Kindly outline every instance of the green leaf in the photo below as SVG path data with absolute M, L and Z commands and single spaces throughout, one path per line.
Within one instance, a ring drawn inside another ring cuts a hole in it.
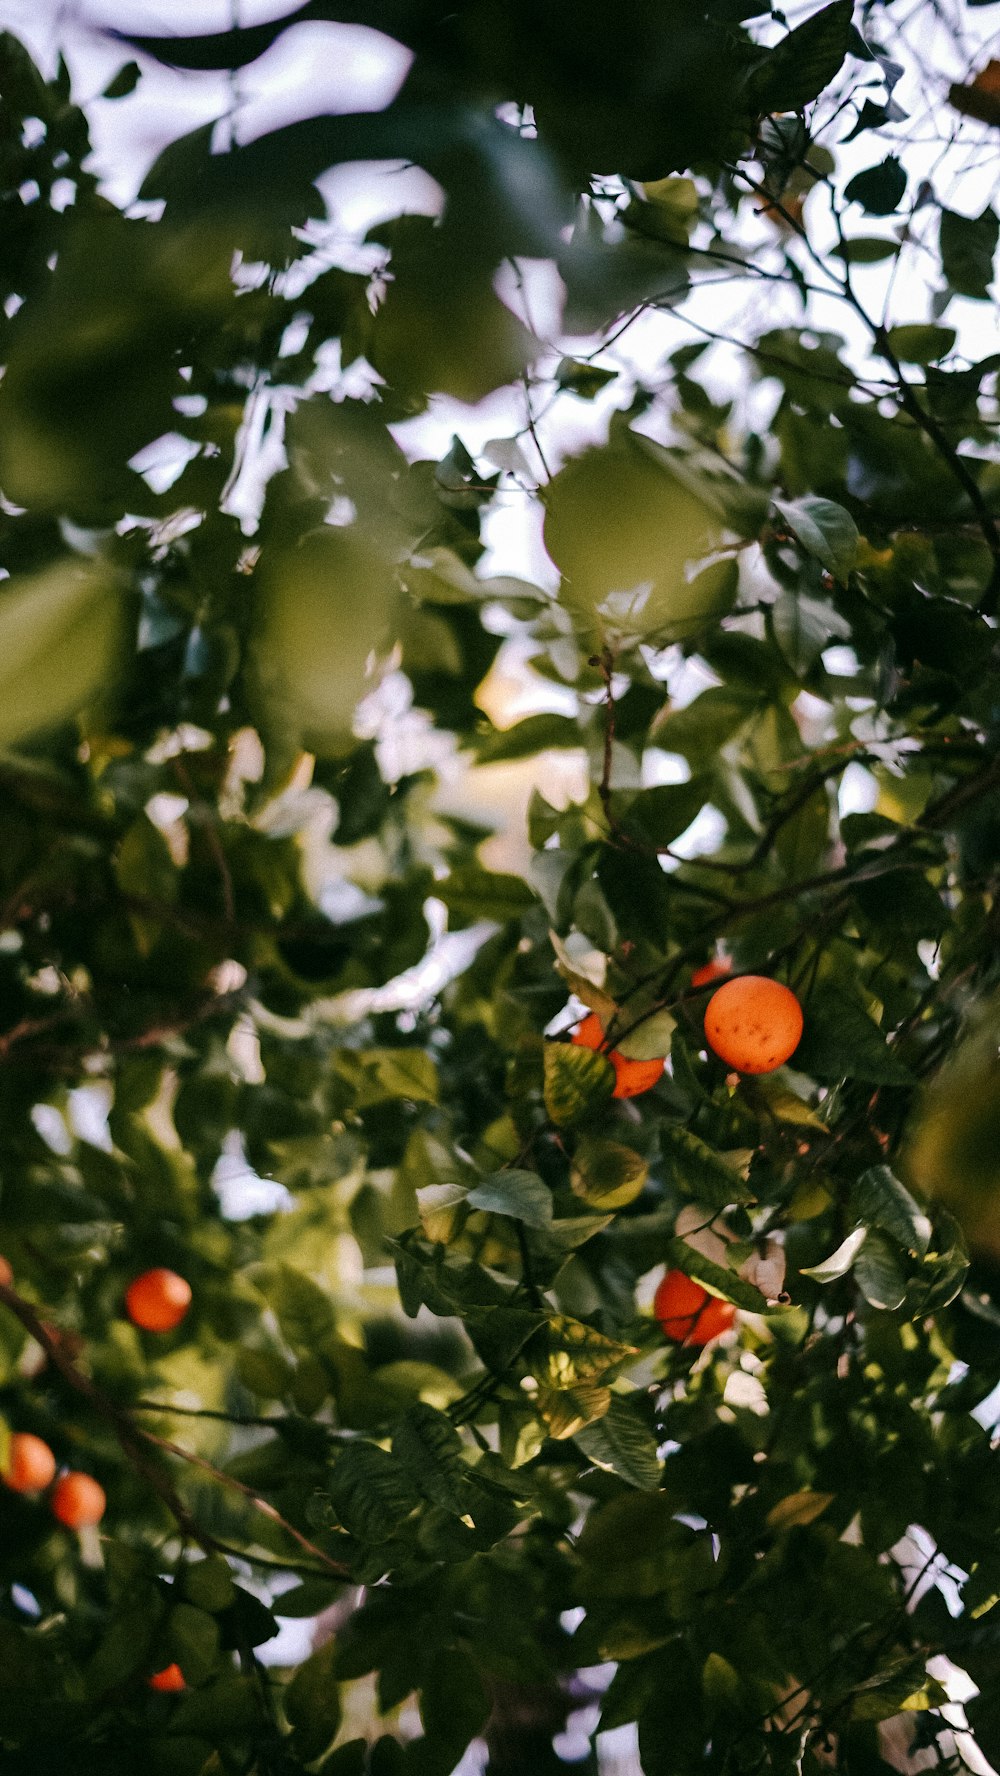
M 665 1123 L 660 1130 L 663 1149 L 675 1182 L 689 1195 L 713 1208 L 722 1209 L 736 1203 L 746 1204 L 755 1201 L 753 1193 L 737 1173 L 724 1163 L 706 1143 L 688 1129 L 675 1124 Z
M 868 1302 L 876 1308 L 892 1311 L 901 1307 L 906 1296 L 906 1279 L 901 1265 L 898 1247 L 878 1231 L 869 1231 L 854 1262 L 854 1274 L 859 1287 Z
M 948 1693 L 941 1683 L 926 1673 L 925 1654 L 900 1656 L 878 1672 L 854 1685 L 852 1692 L 851 1716 L 856 1720 L 871 1721 L 887 1720 L 901 1712 L 941 1707 L 948 1698 Z
M 102 1697 L 106 1692 L 117 1689 L 147 1664 L 161 1606 L 151 1586 L 144 1584 L 141 1588 L 146 1595 L 125 1607 L 122 1613 L 112 1618 L 87 1664 L 85 1678 L 88 1693 L 95 1698 Z
M 709 797 L 709 779 L 700 773 L 684 783 L 661 785 L 632 794 L 628 799 L 615 798 L 625 804 L 621 819 L 622 824 L 629 833 L 656 846 L 670 845 L 690 826 Z
M 576 1122 L 611 1097 L 615 1081 L 614 1069 L 605 1055 L 583 1047 L 567 1043 L 545 1042 L 544 1047 L 544 1092 L 546 1109 L 553 1122 L 563 1127 Z
M 855 237 L 833 247 L 833 252 L 847 264 L 869 264 L 878 263 L 897 255 L 900 250 L 900 244 L 897 240 L 874 237 Z
M 876 1166 L 863 1173 L 854 1186 L 852 1204 L 858 1219 L 889 1234 L 901 1247 L 916 1256 L 924 1257 L 928 1251 L 932 1230 L 931 1222 L 913 1197 L 886 1166 Z
M 910 1084 L 913 1078 L 908 1069 L 887 1046 L 880 1030 L 856 999 L 831 987 L 824 987 L 809 998 L 805 1007 L 804 1035 L 795 1056 L 795 1069 L 821 1081 L 834 1082 L 843 1078 L 854 1078 L 871 1084 Z
M 129 95 L 135 90 L 142 76 L 141 67 L 134 61 L 130 61 L 122 66 L 104 89 L 101 95 L 105 100 L 115 100 Z
M 825 566 L 835 579 L 845 582 L 854 565 L 858 541 L 858 530 L 852 518 L 843 508 L 832 501 L 811 496 L 795 500 L 774 500 L 774 505 L 805 549 Z
M 394 1426 L 392 1445 L 393 1455 L 401 1462 L 409 1477 L 427 1499 L 458 1515 L 468 1512 L 472 1488 L 463 1454 L 461 1438 L 446 1415 L 420 1401 L 410 1408 Z
M 955 329 L 927 324 L 914 324 L 892 327 L 887 334 L 888 342 L 895 356 L 905 362 L 920 364 L 934 363 L 947 356 L 953 349 L 957 336 Z
M 574 1193 L 593 1209 L 616 1211 L 634 1201 L 642 1193 L 648 1174 L 648 1162 L 638 1153 L 622 1144 L 595 1138 L 584 1138 L 579 1141 L 573 1158 L 570 1181 Z
M 468 1313 L 465 1318 L 466 1328 L 478 1355 L 489 1370 L 498 1374 L 510 1366 L 528 1342 L 548 1321 L 544 1313 L 526 1308 L 508 1307 L 497 1307 Z
M 655 742 L 667 751 L 678 753 L 687 758 L 696 770 L 736 735 L 763 708 L 763 699 L 758 691 L 722 684 L 703 692 L 682 708 L 668 711 L 655 730 Z
M 636 1489 L 619 1495 L 590 1513 L 579 1536 L 577 1550 L 584 1567 L 584 1583 L 599 1596 L 638 1598 L 654 1596 L 668 1589 L 669 1577 L 685 1539 L 685 1532 L 674 1516 L 674 1504 L 665 1492 L 657 1489 Z
M 775 636 L 788 663 L 799 677 L 807 676 L 824 650 L 832 640 L 847 640 L 852 633 L 850 625 L 832 606 L 803 592 L 787 590 L 780 593 L 771 608 L 771 620 Z
M 706 1257 L 681 1238 L 675 1236 L 665 1243 L 664 1257 L 667 1265 L 681 1270 L 698 1282 L 710 1293 L 746 1311 L 763 1314 L 781 1311 L 770 1307 L 760 1291 L 723 1266 Z
M 868 215 L 888 216 L 897 209 L 905 194 L 907 185 L 907 175 L 899 160 L 891 155 L 876 165 L 856 174 L 846 186 L 844 195 L 848 201 L 860 203 Z
M 376 1545 L 389 1539 L 420 1502 L 420 1494 L 403 1465 L 396 1457 L 372 1443 L 360 1440 L 343 1448 L 337 1457 L 329 1482 L 329 1494 L 339 1521 L 349 1532 L 360 1540 Z
M 575 1440 L 588 1458 L 598 1466 L 615 1474 L 629 1486 L 642 1490 L 654 1490 L 659 1486 L 662 1475 L 662 1465 L 657 1454 L 656 1439 L 633 1407 L 621 1395 L 613 1394 L 607 1414 L 575 1435 Z
M 170 1612 L 166 1626 L 166 1641 L 172 1659 L 179 1663 L 186 1679 L 191 1685 L 199 1685 L 207 1679 L 215 1664 L 219 1648 L 219 1627 L 213 1615 L 188 1603 L 176 1603 Z
M 63 560 L 33 574 L 14 574 L 0 585 L 0 746 L 9 747 L 76 714 L 115 674 L 118 649 L 123 635 L 124 599 L 112 573 L 98 563 Z
M 467 1651 L 448 1647 L 437 1652 L 421 1688 L 420 1711 L 428 1744 L 436 1754 L 433 1764 L 417 1758 L 416 1776 L 448 1776 L 460 1761 L 469 1743 L 480 1734 L 490 1714 L 492 1704 L 475 1663 Z
M 809 1277 L 822 1285 L 836 1280 L 845 1275 L 852 1267 L 868 1236 L 868 1228 L 862 1227 L 852 1231 L 829 1257 L 820 1264 L 809 1267 L 802 1267 L 801 1274 Z
M 452 872 L 448 877 L 434 885 L 434 894 L 453 912 L 470 919 L 487 919 L 502 922 L 516 919 L 537 904 L 535 894 L 521 877 L 491 872 L 470 864 Z
M 560 714 L 546 712 L 528 717 L 503 730 L 495 730 L 481 741 L 478 752 L 480 763 L 489 764 L 531 756 L 550 748 L 581 748 L 584 737 L 577 720 Z M 520 882 L 518 877 L 492 877 L 493 882 Z M 527 904 L 533 901 L 532 895 Z
M 188 1563 L 183 1569 L 181 1580 L 183 1592 L 187 1600 L 199 1608 L 214 1614 L 229 1607 L 235 1599 L 235 1587 L 228 1563 L 223 1556 L 212 1554 L 200 1560 Z
M 992 207 L 988 206 L 976 217 L 967 217 L 943 207 L 940 218 L 939 242 L 943 274 L 949 290 L 973 299 L 989 300 L 995 255 L 1000 231 L 1000 220 Z
M 332 1330 L 334 1322 L 332 1305 L 328 1295 L 310 1278 L 286 1264 L 262 1267 L 254 1276 L 255 1283 L 275 1313 L 283 1333 L 292 1347 L 302 1351 L 313 1351 Z
M 671 1013 L 661 1010 L 643 1018 L 619 1040 L 613 1040 L 613 1050 L 629 1059 L 643 1061 L 664 1058 L 669 1055 L 676 1020 Z
M 170 1723 L 172 1740 L 177 1734 L 180 1743 L 191 1743 L 187 1735 L 208 1734 L 216 1744 L 220 1737 L 232 1734 L 241 1738 L 254 1732 L 260 1724 L 259 1695 L 255 1679 L 229 1672 L 198 1689 L 179 1696 L 172 1706 Z
M 684 247 L 688 245 L 691 231 L 698 218 L 699 200 L 696 184 L 689 178 L 667 177 L 633 187 L 635 195 L 622 214 L 623 223 L 640 233 L 669 244 Z
M 789 32 L 752 71 L 748 84 L 748 98 L 756 112 L 798 111 L 817 97 L 836 75 L 844 60 L 849 46 L 853 11 L 852 0 L 834 0 Z
M 468 1192 L 467 1201 L 474 1208 L 508 1216 L 535 1227 L 547 1228 L 552 1220 L 553 1203 L 550 1189 L 537 1174 L 521 1170 L 512 1169 L 494 1172 Z
M 563 357 L 556 368 L 555 378 L 558 389 L 571 392 L 586 400 L 593 400 L 607 384 L 617 378 L 618 372 L 568 357 Z
M 322 1645 L 298 1668 L 284 1693 L 284 1711 L 293 1729 L 292 1744 L 297 1755 L 307 1762 L 319 1757 L 327 1748 L 339 1729 L 341 1714 L 340 1694 L 335 1675 L 336 1641 L 332 1637 Z
M 353 1051 L 341 1050 L 337 1058 L 338 1068 L 356 1082 L 358 1106 L 366 1108 L 396 1100 L 436 1104 L 439 1098 L 439 1080 L 434 1058 L 423 1048 L 408 1046 L 395 1048 L 376 1048 Z

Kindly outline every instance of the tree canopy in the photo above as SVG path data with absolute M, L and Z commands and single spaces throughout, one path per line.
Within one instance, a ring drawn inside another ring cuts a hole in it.
M 508 0 L 311 0 L 280 19 L 210 35 L 132 38 L 99 104 L 137 104 L 152 67 L 241 75 L 306 24 L 334 59 L 346 24 L 373 27 L 410 59 L 382 110 L 299 116 L 249 140 L 234 114 L 172 142 L 121 206 L 102 189 L 66 62 L 41 70 L 12 34 L 0 36 L 0 785 L 0 1412 L 0 1763 L 33 1776 L 423 1776 L 598 1769 L 631 1729 L 643 1776 L 973 1767 L 1000 1761 L 1000 1511 L 993 1394 L 1000 1377 L 1000 481 L 993 279 L 1000 68 L 987 51 L 988 0 L 837 0 L 773 11 L 763 0 Z M 388 197 L 362 239 L 337 225 L 330 169 L 365 163 Z M 420 167 L 433 200 L 395 202 L 384 168 Z M 292 1621 L 316 1624 L 297 1664 L 268 1650 Z M 491 796 L 516 809 L 500 842 Z M 771 1000 L 792 1029 L 778 1050 Z

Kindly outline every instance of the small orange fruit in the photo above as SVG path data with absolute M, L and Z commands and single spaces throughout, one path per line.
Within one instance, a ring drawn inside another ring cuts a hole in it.
M 665 1063 L 662 1058 L 647 1060 L 633 1060 L 613 1049 L 606 1052 L 615 1074 L 614 1098 L 621 1099 L 633 1097 L 647 1091 L 657 1084 L 663 1074 Z M 595 1051 L 602 1050 L 605 1038 L 603 1027 L 597 1013 L 590 1013 L 579 1026 L 572 1037 L 572 1043 Z
M 41 1491 L 48 1487 L 54 1478 L 57 1466 L 54 1454 L 44 1440 L 30 1433 L 14 1433 L 11 1437 L 7 1462 L 2 1475 L 5 1484 L 12 1490 L 19 1493 Z
M 683 1345 L 703 1346 L 733 1325 L 736 1310 L 731 1304 L 711 1295 L 700 1285 L 682 1271 L 675 1269 L 667 1272 L 658 1286 L 654 1299 L 654 1314 L 668 1339 Z
M 699 988 L 707 985 L 716 980 L 729 975 L 732 970 L 732 960 L 727 957 L 715 957 L 692 972 L 690 985 L 694 988 Z
M 125 1297 L 126 1311 L 133 1323 L 149 1332 L 166 1332 L 174 1329 L 185 1317 L 192 1298 L 191 1287 L 184 1278 L 169 1269 L 154 1268 L 137 1277 L 128 1287 Z
M 0 1284 L 4 1287 L 9 1287 L 13 1284 L 14 1276 L 12 1268 L 6 1258 L 0 1255 Z
M 163 1669 L 151 1675 L 147 1678 L 148 1687 L 155 1691 L 163 1693 L 171 1693 L 180 1691 L 186 1688 L 186 1682 L 179 1666 L 175 1661 Z
M 787 1061 L 797 1048 L 803 1029 L 802 1009 L 794 993 L 781 983 L 766 977 L 745 974 L 726 982 L 712 996 L 705 1011 L 704 1028 L 708 1044 L 723 1061 L 741 1073 L 754 1075 L 769 1073 Z
M 106 1509 L 106 1494 L 100 1484 L 89 1475 L 81 1472 L 71 1471 L 61 1476 L 52 1491 L 50 1503 L 53 1514 L 59 1522 L 71 1529 L 80 1529 L 93 1526 L 100 1522 Z

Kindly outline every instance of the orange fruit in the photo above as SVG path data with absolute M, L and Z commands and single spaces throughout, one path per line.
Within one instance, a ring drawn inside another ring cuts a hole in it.
M 95 1526 L 103 1517 L 106 1507 L 106 1494 L 100 1484 L 89 1475 L 81 1472 L 71 1471 L 61 1476 L 52 1491 L 50 1503 L 53 1514 L 59 1522 L 72 1530 Z
M 145 1330 L 153 1332 L 164 1332 L 172 1330 L 183 1320 L 192 1299 L 192 1291 L 186 1280 L 173 1271 L 163 1268 L 154 1268 L 137 1277 L 128 1287 L 125 1297 L 126 1311 L 133 1323 Z
M 2 1477 L 7 1487 L 18 1493 L 40 1491 L 48 1487 L 54 1478 L 56 1470 L 56 1460 L 49 1446 L 40 1438 L 30 1433 L 15 1433 L 11 1436 L 7 1462 Z
M 172 1693 L 186 1689 L 186 1683 L 180 1667 L 175 1661 L 163 1669 L 151 1675 L 147 1678 L 148 1687 L 155 1691 L 163 1693 Z
M 766 977 L 745 974 L 728 981 L 713 994 L 705 1010 L 704 1029 L 708 1045 L 728 1065 L 742 1073 L 751 1075 L 769 1073 L 789 1059 L 797 1047 L 803 1031 L 802 1009 L 794 993 L 781 983 Z
M 606 1052 L 615 1074 L 614 1098 L 623 1099 L 633 1097 L 647 1091 L 657 1084 L 663 1073 L 665 1063 L 662 1058 L 647 1060 L 632 1060 L 613 1049 Z M 603 1027 L 597 1013 L 590 1013 L 573 1034 L 572 1043 L 595 1051 L 602 1050 L 605 1039 Z
M 736 1310 L 731 1304 L 711 1295 L 699 1284 L 682 1271 L 675 1269 L 667 1272 L 658 1286 L 654 1299 L 654 1314 L 668 1339 L 683 1345 L 703 1346 L 733 1325 Z
M 13 1284 L 14 1277 L 12 1268 L 6 1258 L 0 1255 L 0 1286 L 9 1287 Z
M 691 976 L 691 988 L 699 988 L 707 985 L 715 980 L 729 975 L 732 970 L 732 962 L 729 957 L 715 958 L 695 969 Z

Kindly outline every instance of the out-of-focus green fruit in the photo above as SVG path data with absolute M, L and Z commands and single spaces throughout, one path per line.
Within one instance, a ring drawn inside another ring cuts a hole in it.
M 1000 1262 L 1000 996 L 996 996 L 979 1010 L 968 1033 L 922 1094 L 909 1134 L 902 1162 L 905 1177 L 926 1195 L 944 1204 L 958 1218 L 972 1251 Z

